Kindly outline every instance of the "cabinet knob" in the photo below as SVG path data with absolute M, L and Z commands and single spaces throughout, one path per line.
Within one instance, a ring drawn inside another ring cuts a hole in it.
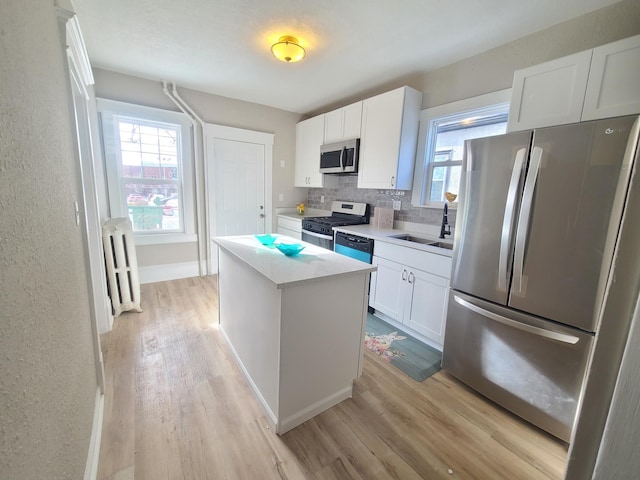
M 261 213 L 259 215 L 260 218 L 265 218 L 265 214 Z
M 403 268 L 402 275 L 402 279 L 404 282 L 407 278 L 407 271 L 404 269 Z
M 412 284 L 413 282 L 414 284 L 415 277 L 413 273 L 414 272 L 409 272 L 408 279 L 408 283 Z
M 395 185 L 395 176 L 392 176 L 391 179 L 391 186 L 394 187 Z

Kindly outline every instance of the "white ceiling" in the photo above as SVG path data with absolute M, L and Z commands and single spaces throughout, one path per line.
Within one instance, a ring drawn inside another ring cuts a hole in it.
M 92 66 L 151 79 L 174 81 L 179 86 L 271 106 L 298 113 L 307 113 L 408 75 L 433 70 L 610 4 L 618 0 L 254 0 L 72 0 L 78 16 Z M 307 51 L 307 57 L 299 63 L 287 65 L 271 56 L 270 47 L 281 35 L 295 35 Z

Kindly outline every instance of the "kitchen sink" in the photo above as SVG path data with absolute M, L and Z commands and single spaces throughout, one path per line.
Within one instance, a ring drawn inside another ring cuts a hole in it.
M 417 243 L 444 249 L 451 250 L 453 249 L 453 245 L 444 242 L 434 241 L 426 238 L 410 235 L 406 234 L 408 235 L 403 235 L 392 237 L 397 239 Z

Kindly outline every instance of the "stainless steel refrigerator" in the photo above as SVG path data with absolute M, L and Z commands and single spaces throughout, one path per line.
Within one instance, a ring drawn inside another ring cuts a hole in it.
M 454 242 L 453 266 L 443 353 L 443 368 L 474 389 L 516 414 L 565 441 L 570 439 L 606 291 L 612 258 L 625 204 L 631 169 L 638 154 L 640 117 L 630 116 L 540 129 L 466 141 L 458 217 Z

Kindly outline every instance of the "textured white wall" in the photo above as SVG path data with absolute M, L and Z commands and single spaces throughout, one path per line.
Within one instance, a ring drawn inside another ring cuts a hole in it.
M 73 201 L 80 200 L 77 169 L 69 114 L 65 64 L 59 37 L 58 25 L 52 0 L 1 0 L 0 5 L 0 422 L 0 479 L 79 479 L 83 477 L 90 438 L 97 385 L 95 369 L 81 231 L 75 224 Z

